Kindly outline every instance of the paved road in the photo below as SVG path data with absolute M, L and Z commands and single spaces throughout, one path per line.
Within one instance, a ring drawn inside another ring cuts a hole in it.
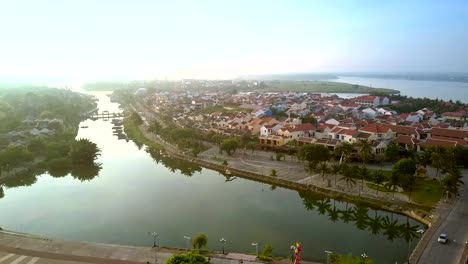
M 460 198 L 454 206 L 452 210 L 447 217 L 445 221 L 439 228 L 425 249 L 418 263 L 425 264 L 437 264 L 441 263 L 452 264 L 458 264 L 463 253 L 466 241 L 468 241 L 468 186 L 463 186 L 462 194 Z M 441 233 L 446 233 L 451 241 L 447 244 L 441 244 L 437 243 L 437 236 Z M 463 170 L 465 185 L 468 185 L 468 170 Z

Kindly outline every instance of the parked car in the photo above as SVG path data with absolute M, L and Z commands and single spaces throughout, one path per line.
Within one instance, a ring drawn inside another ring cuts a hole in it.
M 448 239 L 447 240 L 447 235 L 445 234 L 440 234 L 437 241 L 440 243 L 444 244 L 447 243 Z

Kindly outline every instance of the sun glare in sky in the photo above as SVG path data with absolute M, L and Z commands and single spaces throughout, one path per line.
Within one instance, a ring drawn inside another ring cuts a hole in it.
M 0 80 L 68 81 L 121 80 L 163 78 L 233 78 L 239 75 L 302 72 L 361 71 L 390 71 L 394 72 L 415 71 L 467 71 L 468 53 L 465 49 L 468 45 L 468 5 L 466 1 L 245 1 L 173 1 L 59 0 L 20 0 L 15 1 L 0 1 L 0 30 L 2 38 L 0 46 Z

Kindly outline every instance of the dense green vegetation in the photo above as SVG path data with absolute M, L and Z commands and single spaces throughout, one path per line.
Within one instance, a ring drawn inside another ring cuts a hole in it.
M 76 127 L 81 119 L 80 113 L 83 113 L 96 107 L 95 102 L 88 96 L 76 93 L 66 90 L 43 87 L 21 87 L 23 88 L 11 89 L 0 89 L 0 133 L 6 133 L 21 128 L 23 120 L 29 118 L 52 119 L 61 119 L 66 128 Z
M 329 162 L 331 156 L 326 148 L 319 145 L 308 144 L 303 146 L 296 155 L 301 159 L 308 161 L 308 165 L 306 169 L 311 172 L 320 173 L 324 179 L 326 174 L 332 174 L 335 179 L 335 186 L 337 186 L 337 177 L 340 173 L 342 181 L 346 182 L 348 187 L 352 187 L 359 179 L 361 182 L 361 191 L 364 185 L 364 180 L 370 182 L 366 185 L 372 189 L 376 190 L 376 196 L 381 192 L 391 192 L 395 193 L 400 186 L 403 190 L 403 193 L 407 195 L 409 200 L 422 205 L 432 207 L 438 202 L 444 193 L 448 196 L 452 196 L 457 194 L 460 187 L 463 183 L 461 173 L 458 167 L 466 165 L 466 148 L 452 148 L 444 149 L 439 147 L 426 149 L 423 153 L 408 151 L 402 153 L 391 145 L 387 150 L 386 156 L 374 157 L 369 151 L 368 144 L 360 143 L 357 154 L 363 163 L 362 166 L 349 166 L 346 162 L 353 149 L 352 145 L 344 144 L 335 150 L 333 157 L 337 160 L 341 159 L 345 162 L 341 164 Z M 371 170 L 366 167 L 367 160 L 378 160 L 383 161 L 384 158 L 393 161 L 399 160 L 394 164 L 392 171 L 376 170 Z M 417 177 L 417 166 L 426 166 L 430 164 L 436 169 L 438 180 L 434 179 L 433 180 Z
M 330 255 L 330 264 L 372 264 L 374 263 L 371 259 L 367 258 L 357 257 L 353 257 L 351 254 L 347 255 L 341 255 L 334 254 Z
M 210 262 L 204 257 L 200 255 L 193 252 L 189 252 L 185 254 L 176 254 L 172 256 L 168 259 L 166 260 L 165 264 L 209 264 Z
M 199 234 L 193 238 L 192 241 L 192 245 L 194 249 L 198 249 L 199 250 L 205 247 L 206 247 L 207 243 L 208 243 L 208 239 L 206 235 L 202 234 Z
M 155 150 L 160 150 L 165 149 L 160 145 L 151 140 L 147 139 L 140 129 L 139 124 L 140 126 L 142 121 L 140 116 L 136 113 L 132 113 L 130 117 L 125 117 L 124 120 L 124 130 L 128 137 L 134 141 L 138 148 L 142 148 L 143 144 Z
M 94 162 L 99 154 L 99 150 L 95 144 L 86 140 L 74 140 L 83 114 L 95 109 L 96 103 L 91 97 L 66 90 L 43 87 L 14 87 L 3 88 L 0 92 L 0 171 L 9 173 L 13 168 L 19 168 L 24 171 L 33 166 L 41 166 L 46 169 L 54 176 L 64 176 L 73 171 L 78 177 L 89 178 L 99 171 L 100 167 Z
M 249 85 L 249 82 L 243 81 L 233 84 L 206 87 L 195 83 L 182 90 L 194 90 L 198 91 L 202 90 L 209 91 L 233 91 L 233 93 L 244 91 L 280 91 L 303 92 L 330 93 L 330 92 L 353 93 L 364 93 L 377 92 L 391 94 L 398 93 L 397 90 L 381 88 L 373 88 L 365 86 L 344 83 L 324 81 L 305 81 L 283 80 L 275 80 L 273 81 L 261 81 L 258 85 L 253 87 Z M 133 91 L 143 87 L 151 90 L 162 91 L 181 90 L 180 82 L 170 81 L 146 80 L 141 81 L 121 82 L 101 82 L 85 84 L 82 88 L 86 90 L 97 91 L 117 91 L 128 90 Z
M 396 111 L 399 113 L 408 113 L 417 111 L 424 108 L 427 108 L 433 111 L 439 115 L 445 112 L 455 112 L 467 107 L 468 105 L 463 103 L 458 100 L 454 103 L 452 100 L 446 101 L 438 99 L 420 98 L 415 98 L 401 95 L 397 94 L 392 95 L 388 93 L 377 91 L 375 91 L 370 94 L 377 95 L 384 95 L 389 97 L 392 102 L 399 102 L 397 103 L 392 103 L 391 105 L 385 106 Z
M 320 81 L 265 81 L 266 86 L 263 90 L 272 91 L 279 91 L 302 92 L 307 92 L 328 93 L 332 92 L 349 93 L 361 93 L 380 92 L 389 94 L 398 93 L 400 92 L 392 89 L 378 88 L 373 88 L 365 86 L 345 83 L 336 82 Z

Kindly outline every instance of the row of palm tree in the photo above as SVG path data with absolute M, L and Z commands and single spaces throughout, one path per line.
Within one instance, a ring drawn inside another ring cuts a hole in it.
M 405 223 L 401 223 L 393 217 L 393 213 L 388 216 L 381 216 L 378 211 L 374 209 L 373 215 L 368 207 L 358 205 L 352 206 L 347 202 L 345 203 L 345 207 L 339 210 L 336 205 L 336 201 L 328 198 L 321 199 L 321 197 L 303 193 L 299 193 L 304 205 L 307 210 L 316 210 L 321 215 L 327 215 L 330 221 L 335 222 L 340 220 L 344 223 L 348 223 L 353 222 L 355 227 L 361 230 L 367 230 L 374 235 L 383 234 L 387 239 L 392 241 L 398 238 L 402 238 L 408 243 L 418 236 L 417 230 L 421 227 L 417 225 L 412 225 L 407 218 Z
M 399 187 L 409 190 L 409 200 L 411 197 L 411 192 L 415 189 L 416 179 L 413 173 L 401 173 L 398 171 L 393 171 L 391 177 L 386 177 L 381 169 L 371 173 L 367 167 L 368 161 L 373 157 L 371 145 L 368 141 L 363 140 L 357 146 L 357 151 L 353 145 L 346 143 L 340 144 L 335 152 L 335 157 L 339 157 L 339 162 L 327 163 L 330 159 L 319 161 L 315 165 L 309 161 L 309 167 L 310 171 L 314 170 L 322 176 L 323 181 L 325 181 L 325 174 L 332 174 L 334 177 L 334 185 L 337 186 L 337 181 L 338 175 L 341 175 L 341 180 L 345 181 L 348 188 L 356 184 L 356 180 L 359 179 L 361 183 L 361 193 L 364 189 L 364 180 L 369 180 L 373 182 L 377 185 L 376 195 L 378 195 L 379 187 L 383 186 L 392 191 L 394 196 Z M 457 194 L 460 187 L 463 183 L 461 173 L 457 166 L 455 156 L 455 148 L 444 149 L 439 147 L 427 149 L 423 152 L 409 156 L 409 159 L 417 165 L 421 165 L 426 166 L 430 163 L 436 170 L 436 177 L 440 180 L 445 192 L 451 195 Z M 358 154 L 362 162 L 362 166 L 350 166 L 346 163 L 352 155 L 353 151 Z M 446 175 L 442 180 L 441 175 Z

